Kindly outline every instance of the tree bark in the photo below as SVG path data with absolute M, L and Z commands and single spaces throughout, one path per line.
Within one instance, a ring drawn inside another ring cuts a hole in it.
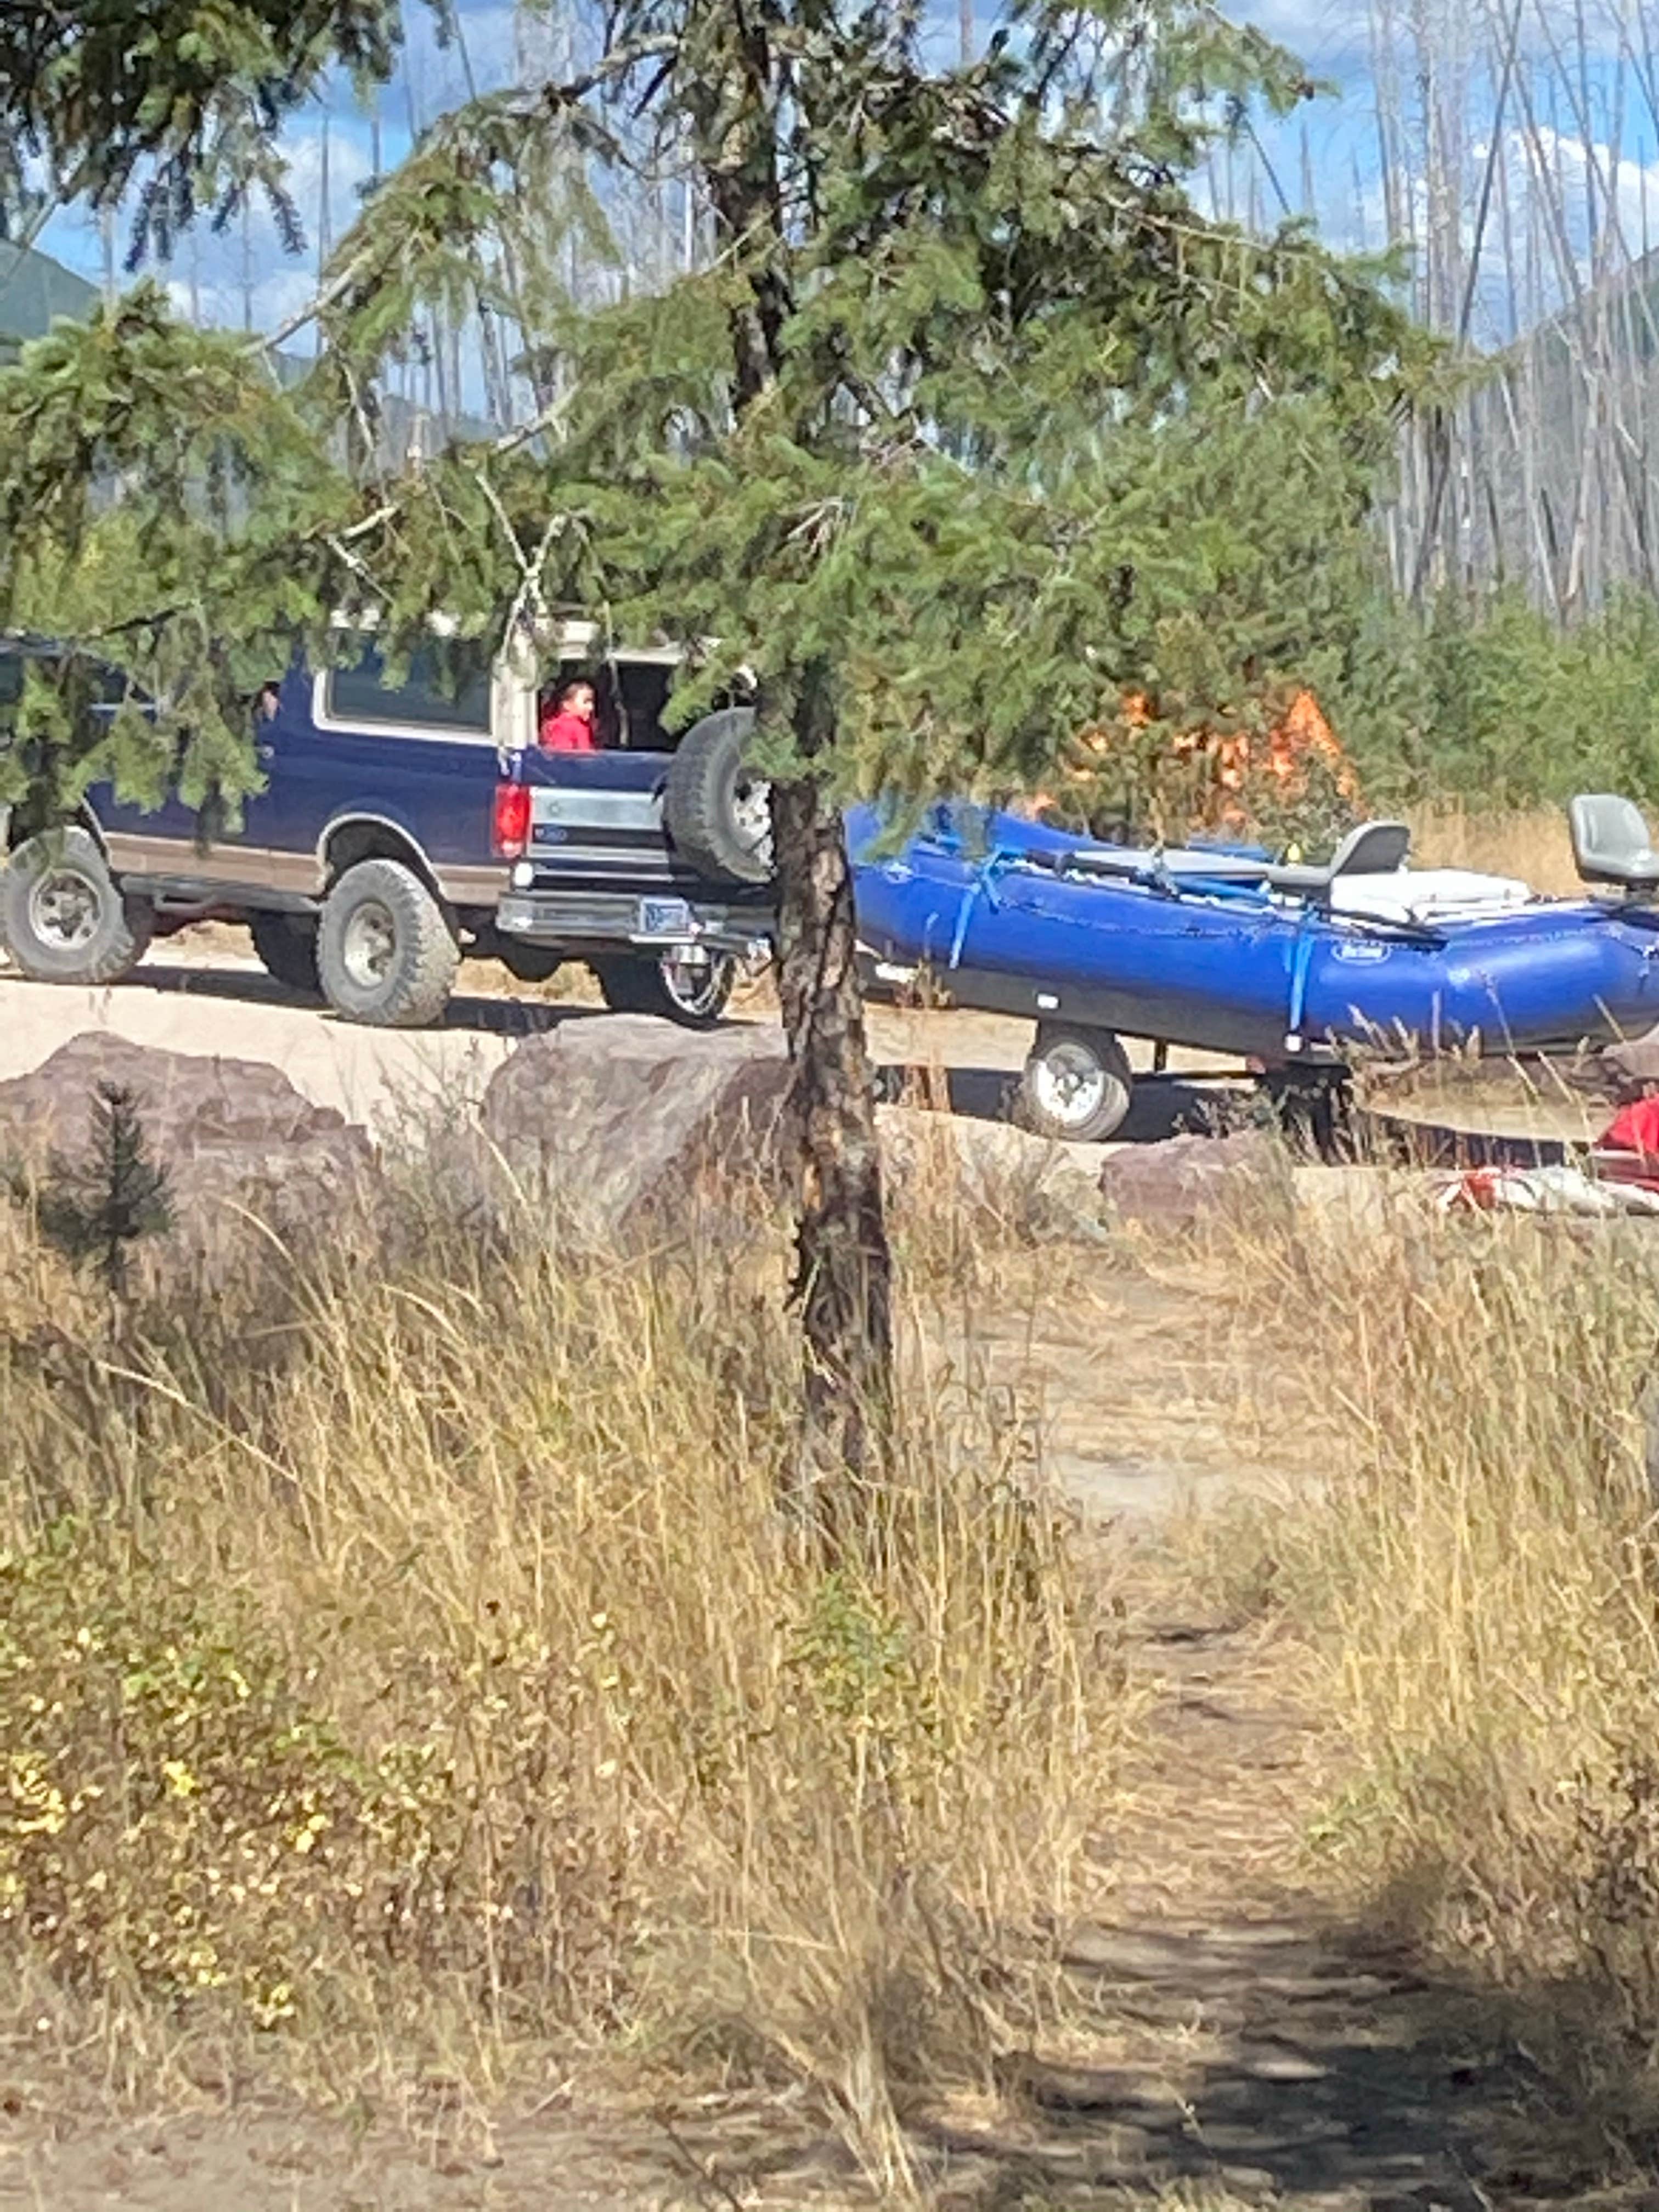
M 789 1161 L 796 1224 L 793 1293 L 803 1329 L 805 1403 L 797 1481 L 805 1516 L 833 1553 L 855 1542 L 861 1521 L 854 1492 L 891 1402 L 891 1279 L 872 1091 L 856 960 L 853 886 L 839 809 L 827 801 L 814 766 L 833 752 L 836 734 L 833 672 L 817 660 L 796 670 L 786 692 L 798 773 L 774 785 L 772 808 L 780 931 L 780 998 L 792 1066 Z M 722 240 L 744 246 L 747 283 L 731 309 L 733 412 L 738 420 L 775 388 L 785 360 L 784 331 L 792 305 L 786 210 L 780 175 L 787 94 L 769 35 L 771 10 L 736 9 L 721 19 L 701 95 L 702 175 Z M 812 443 L 811 422 L 793 426 L 800 442 Z
M 801 1316 L 805 1346 L 806 1410 L 800 1479 L 811 1516 L 833 1541 L 845 1532 L 845 1486 L 858 1481 L 890 1401 L 892 1339 L 891 1267 L 884 1216 L 881 1164 L 859 975 L 852 878 L 840 813 L 809 776 L 775 786 L 773 808 L 780 897 L 781 1002 L 793 1066 L 791 1158 L 797 1227 L 793 1294 Z M 831 712 L 821 682 L 811 685 L 797 717 L 797 740 L 822 734 L 812 726 Z

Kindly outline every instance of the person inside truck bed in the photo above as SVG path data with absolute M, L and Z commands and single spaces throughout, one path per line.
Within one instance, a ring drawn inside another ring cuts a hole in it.
M 590 751 L 597 749 L 594 730 L 596 696 L 593 684 L 581 678 L 561 685 L 543 708 L 538 730 L 539 748 L 551 751 Z

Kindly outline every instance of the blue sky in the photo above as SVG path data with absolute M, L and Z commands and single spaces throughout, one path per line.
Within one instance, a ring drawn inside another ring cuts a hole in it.
M 1267 221 L 1277 216 L 1279 192 L 1299 212 L 1309 177 L 1322 229 L 1334 245 L 1376 249 L 1384 238 L 1370 58 L 1370 0 L 1241 0 L 1230 9 L 1292 48 L 1334 90 L 1287 123 L 1261 129 L 1261 157 L 1246 143 L 1234 150 L 1230 184 L 1240 216 L 1253 204 Z M 307 253 L 295 259 L 283 252 L 274 222 L 262 208 L 216 239 L 203 226 L 180 246 L 167 275 L 182 304 L 197 303 L 204 319 L 238 326 L 250 312 L 255 327 L 269 328 L 303 303 L 314 287 L 318 247 L 349 222 L 360 186 L 371 171 L 371 125 L 343 86 L 323 105 L 295 121 L 285 137 L 293 194 L 310 234 Z M 380 97 L 382 159 L 389 167 L 408 149 L 411 127 L 465 96 L 468 66 L 478 84 L 500 84 L 519 73 L 525 31 L 508 0 L 459 0 L 466 52 L 440 50 L 427 11 L 411 0 L 405 67 Z M 1618 197 L 1628 235 L 1639 227 L 1643 168 L 1648 169 L 1655 236 L 1659 239 L 1659 176 L 1652 123 L 1631 100 L 1624 125 Z M 104 246 L 96 225 L 76 210 L 55 218 L 41 241 L 47 250 L 95 280 L 103 270 Z M 1540 112 L 1540 128 L 1559 174 L 1570 184 L 1585 167 L 1580 132 L 1558 98 L 1553 122 Z M 1525 52 L 1543 67 L 1553 8 L 1571 25 L 1573 0 L 1528 0 Z M 1492 100 L 1489 73 L 1477 62 L 1470 84 L 1468 173 L 1479 173 L 1481 109 Z M 1613 105 L 1609 62 L 1592 64 L 1592 101 L 1601 108 L 1600 132 L 1610 136 Z M 1504 0 L 1428 0 L 1453 24 L 1470 25 Z M 1638 0 L 1588 0 L 1601 47 L 1610 51 L 1615 12 L 1630 12 Z M 942 54 L 954 49 L 957 0 L 934 0 Z M 1230 166 L 1224 159 L 1196 185 L 1200 198 L 1227 195 Z M 1483 299 L 1487 337 L 1503 335 L 1504 308 Z M 544 60 L 548 32 L 541 27 L 528 34 Z M 329 186 L 325 210 L 322 193 L 325 135 Z M 994 9 L 979 0 L 980 21 L 988 27 Z

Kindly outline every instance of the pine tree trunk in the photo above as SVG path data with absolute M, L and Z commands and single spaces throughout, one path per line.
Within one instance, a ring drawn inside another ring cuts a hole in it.
M 880 1160 L 858 972 L 853 888 L 839 809 L 827 801 L 811 769 L 836 744 L 836 702 L 830 669 L 816 661 L 796 672 L 789 714 L 801 775 L 774 785 L 772 806 L 779 911 L 781 1006 L 792 1066 L 790 1165 L 796 1224 L 795 1297 L 804 1334 L 805 1410 L 797 1480 L 803 1516 L 832 1553 L 848 1547 L 860 1528 L 856 1491 L 892 1396 L 891 1265 L 884 1221 Z M 745 241 L 752 258 L 746 291 L 731 309 L 733 410 L 739 421 L 774 388 L 784 360 L 783 332 L 792 309 L 778 118 L 763 105 L 774 73 L 769 15 L 738 11 L 725 35 L 726 70 L 709 72 L 707 87 L 723 86 L 730 107 L 712 98 L 693 126 L 703 137 L 702 179 L 722 239 Z M 774 250 L 762 255 L 757 242 L 769 236 Z
M 847 1531 L 843 1486 L 860 1474 L 891 1396 L 891 1267 L 884 1217 L 881 1164 L 855 949 L 853 887 L 840 813 L 809 780 L 775 786 L 773 804 L 780 899 L 781 1004 L 793 1066 L 791 1158 L 797 1226 L 794 1293 L 802 1319 L 805 1359 L 806 1419 L 800 1479 L 811 1516 L 833 1542 Z

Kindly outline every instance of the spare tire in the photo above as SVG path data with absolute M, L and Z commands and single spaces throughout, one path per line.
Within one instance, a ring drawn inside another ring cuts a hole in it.
M 664 820 L 668 836 L 684 862 L 702 875 L 744 884 L 767 884 L 774 872 L 769 782 L 748 765 L 757 719 L 752 708 L 735 708 L 713 714 L 696 723 L 684 737 L 669 769 L 664 800 Z

